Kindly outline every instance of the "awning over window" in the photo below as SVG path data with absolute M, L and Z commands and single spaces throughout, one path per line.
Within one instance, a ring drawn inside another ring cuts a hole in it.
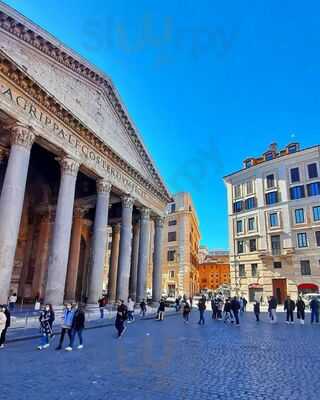
M 262 285 L 261 285 L 257 283 L 253 283 L 248 285 L 249 289 L 263 289 Z
M 318 285 L 317 285 L 313 283 L 304 283 L 299 285 L 298 284 L 298 289 L 301 290 L 306 289 L 317 290 L 318 292 L 319 288 Z

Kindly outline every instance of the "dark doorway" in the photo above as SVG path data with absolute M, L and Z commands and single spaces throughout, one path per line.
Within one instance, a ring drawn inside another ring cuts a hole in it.
M 287 295 L 287 284 L 286 279 L 274 279 L 272 280 L 273 286 L 273 295 L 276 299 L 278 303 L 279 304 L 283 304 L 285 299 Z

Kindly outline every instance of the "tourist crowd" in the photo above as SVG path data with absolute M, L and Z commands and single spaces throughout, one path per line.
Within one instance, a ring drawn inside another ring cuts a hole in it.
M 205 325 L 205 313 L 209 302 L 211 306 L 211 315 L 212 319 L 235 325 L 240 326 L 240 315 L 246 312 L 247 300 L 243 297 L 226 297 L 219 293 L 209 298 L 202 296 L 199 300 L 197 305 L 199 313 L 199 325 Z M 78 349 L 83 349 L 83 331 L 85 327 L 85 313 L 82 305 L 68 303 L 65 307 L 63 311 L 60 336 L 56 350 L 62 350 L 66 335 L 69 341 L 65 351 L 73 351 L 76 338 L 78 338 Z M 48 348 L 54 339 L 53 328 L 53 324 L 55 320 L 55 313 L 50 303 L 46 304 L 40 310 L 39 320 L 41 337 L 40 343 L 37 348 L 40 350 Z M 134 316 L 136 308 L 136 303 L 130 297 L 126 303 L 121 299 L 117 304 L 115 323 L 116 332 L 119 339 L 125 332 L 128 324 L 135 320 Z M 293 324 L 296 310 L 296 317 L 300 324 L 304 324 L 305 318 L 306 303 L 300 295 L 296 302 L 287 296 L 284 305 L 284 310 L 286 314 L 286 323 Z M 0 306 L 0 348 L 4 347 L 7 331 L 10 326 L 11 317 L 10 312 L 13 308 L 13 304 Z M 178 297 L 175 301 L 175 307 L 177 312 L 182 311 L 182 316 L 185 323 L 189 323 L 189 317 L 192 310 L 192 298 L 187 299 L 186 296 Z M 272 296 L 268 300 L 268 316 L 271 323 L 277 323 L 277 310 L 278 304 L 276 298 Z M 309 303 L 311 314 L 310 320 L 311 324 L 315 323 L 319 323 L 319 314 L 320 304 L 316 296 Z M 164 320 L 166 306 L 165 299 L 161 299 L 157 309 L 156 318 L 159 322 Z M 253 307 L 253 311 L 257 322 L 260 322 L 260 314 L 261 312 L 260 301 L 256 300 Z M 106 304 L 106 299 L 102 297 L 98 300 L 98 304 L 100 311 L 100 317 L 103 318 Z M 144 298 L 139 304 L 140 312 L 140 317 L 145 317 L 147 310 L 147 304 Z

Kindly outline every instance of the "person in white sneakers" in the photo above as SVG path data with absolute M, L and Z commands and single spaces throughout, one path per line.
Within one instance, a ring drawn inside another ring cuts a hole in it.
M 127 305 L 128 315 L 128 323 L 133 322 L 134 322 L 134 311 L 135 303 L 129 296 Z
M 85 314 L 84 310 L 82 306 L 76 305 L 75 308 L 75 312 L 72 325 L 71 336 L 70 346 L 69 346 L 65 349 L 68 351 L 72 351 L 74 343 L 75 337 L 77 335 L 79 340 L 79 344 L 76 348 L 81 349 L 83 348 L 83 331 L 85 327 Z
M 39 318 L 40 325 L 41 339 L 41 343 L 38 347 L 39 350 L 45 349 L 49 347 L 50 346 L 49 341 L 50 336 L 51 338 L 52 332 L 52 328 L 51 321 L 52 317 L 51 313 L 52 308 L 50 304 L 46 304 L 46 306 L 41 310 Z
M 296 303 L 297 311 L 297 319 L 299 319 L 301 324 L 304 324 L 305 318 L 305 304 L 301 296 L 300 295 Z

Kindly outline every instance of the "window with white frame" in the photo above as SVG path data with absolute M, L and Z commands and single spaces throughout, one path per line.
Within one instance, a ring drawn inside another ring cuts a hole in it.
M 237 220 L 236 223 L 236 229 L 237 233 L 242 233 L 243 231 L 243 221 L 241 220 Z
M 235 185 L 234 188 L 234 197 L 236 198 L 240 198 L 241 196 L 241 184 L 237 184 L 239 185 Z
M 310 261 L 308 260 L 301 260 L 300 263 L 301 271 L 301 275 L 311 275 L 311 270 Z
M 297 208 L 299 209 L 295 209 L 294 212 L 295 223 L 298 224 L 304 223 L 305 221 L 304 209 L 302 208 Z
M 246 194 L 248 195 L 253 194 L 254 190 L 253 185 L 253 181 L 251 180 L 249 181 L 247 181 L 246 184 Z
M 320 221 L 320 206 L 314 206 L 313 209 L 313 220 L 316 221 Z
M 256 224 L 255 217 L 251 217 L 249 218 L 248 219 L 248 231 L 252 231 L 256 230 Z
M 266 185 L 267 189 L 270 189 L 275 187 L 275 178 L 274 174 L 270 174 L 266 176 Z
M 277 212 L 273 213 L 270 213 L 269 216 L 269 221 L 270 227 L 279 227 L 279 213 Z
M 304 248 L 308 247 L 308 239 L 307 234 L 306 232 L 302 232 L 297 234 L 297 243 L 299 248 Z

